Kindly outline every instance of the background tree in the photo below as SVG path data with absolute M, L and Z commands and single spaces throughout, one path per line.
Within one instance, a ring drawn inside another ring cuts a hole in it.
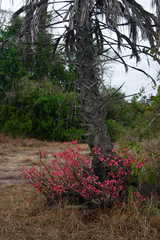
M 39 139 L 47 139 L 59 141 L 72 141 L 76 134 L 83 133 L 82 128 L 79 124 L 78 116 L 75 116 L 73 111 L 74 105 L 74 87 L 73 80 L 75 77 L 75 67 L 71 64 L 62 64 L 58 56 L 53 63 L 50 57 L 53 47 L 53 43 L 50 43 L 50 34 L 44 34 L 40 34 L 36 53 L 32 54 L 34 49 L 30 46 L 30 54 L 23 57 L 24 45 L 16 45 L 14 40 L 4 49 L 0 49 L 0 119 L 0 131 L 7 133 L 11 133 L 14 137 L 18 135 L 22 137 L 35 137 Z M 1 42 L 9 38 L 20 32 L 23 21 L 21 17 L 17 17 L 17 18 L 3 26 L 0 30 L 0 38 Z M 78 115 L 79 110 L 75 113 Z M 79 140 L 82 139 L 80 135 Z
M 123 63 L 127 72 L 129 65 L 125 62 L 124 57 L 121 51 L 124 48 L 131 51 L 129 57 L 135 57 L 137 62 L 141 60 L 139 54 L 143 52 L 144 47 L 138 44 L 138 40 L 141 34 L 142 39 L 148 39 L 151 47 L 158 54 L 158 40 L 157 33 L 159 34 L 158 17 L 144 10 L 143 7 L 134 0 L 83 0 L 59 1 L 53 3 L 52 23 L 48 23 L 46 18 L 47 6 L 51 3 L 47 0 L 43 0 L 37 1 L 31 0 L 26 2 L 26 6 L 21 7 L 13 16 L 13 19 L 23 12 L 25 12 L 25 16 L 20 34 L 16 36 L 25 44 L 24 54 L 28 54 L 30 50 L 30 43 L 36 53 L 36 45 L 38 40 L 38 36 L 47 28 L 63 27 L 66 23 L 64 31 L 55 39 L 54 34 L 54 46 L 52 55 L 54 58 L 59 45 L 65 48 L 68 59 L 74 61 L 77 69 L 76 90 L 79 95 L 81 103 L 82 116 L 90 150 L 95 146 L 100 147 L 102 154 L 106 157 L 114 154 L 112 152 L 113 146 L 110 139 L 102 110 L 103 104 L 99 90 L 99 86 L 101 82 L 97 69 L 97 59 L 99 56 L 103 57 L 109 50 L 118 56 L 113 60 Z M 105 167 L 99 159 L 94 154 L 93 159 L 93 168 L 96 174 L 103 180 L 105 177 Z M 129 28 L 127 34 L 125 26 Z M 157 54 L 154 60 L 159 59 Z M 60 40 L 65 39 L 65 44 Z M 159 8 L 159 4 L 155 5 Z M 153 2 L 158 4 L 158 1 Z M 145 51 L 146 55 L 149 52 Z M 144 72 L 147 76 L 149 75 Z
M 21 46 L 15 46 L 14 42 L 12 41 L 10 45 L 5 49 L 5 52 L 2 48 L 0 51 L 0 81 L 1 91 L 5 92 L 6 91 L 10 90 L 13 85 L 16 90 L 17 86 L 17 83 L 18 79 L 19 79 L 27 74 L 27 69 L 25 69 L 24 58 L 22 58 L 23 54 L 23 47 Z M 18 18 L 14 20 L 16 21 L 15 22 L 14 27 L 11 23 L 7 26 L 0 29 L 0 42 L 5 41 L 10 37 L 20 32 L 20 28 L 22 23 L 22 19 Z
M 73 85 L 72 80 L 73 76 L 74 68 L 72 64 L 66 65 L 60 63 L 60 59 L 57 56 L 56 61 L 52 62 L 50 57 L 53 49 L 53 44 L 50 39 L 52 37 L 46 31 L 46 34 L 42 33 L 39 37 L 37 48 L 37 52 L 33 54 L 33 49 L 30 45 L 30 54 L 23 57 L 24 45 L 16 45 L 14 40 L 5 48 L 0 48 L 0 85 L 2 93 L 6 91 L 9 91 L 13 86 L 16 91 L 18 88 L 18 86 L 21 80 L 25 77 L 30 80 L 39 81 L 43 80 L 45 78 L 49 78 L 53 83 L 53 84 L 57 85 L 65 90 L 70 86 L 69 90 L 73 89 Z M 19 34 L 22 26 L 23 18 L 17 17 L 14 21 L 12 20 L 0 29 L 0 41 L 5 42 L 8 38 L 12 38 L 14 35 Z M 49 16 L 46 17 L 49 18 Z

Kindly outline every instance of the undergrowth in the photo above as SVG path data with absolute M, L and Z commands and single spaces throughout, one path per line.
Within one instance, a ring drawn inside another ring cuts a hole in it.
M 9 184 L 0 188 L 0 240 L 15 240 L 20 239 L 31 240 L 77 240 L 82 239 L 107 240 L 140 239 L 145 240 L 160 239 L 160 215 L 159 206 L 155 202 L 155 197 L 158 204 L 158 199 L 155 195 L 148 198 L 145 194 L 146 201 L 141 201 L 139 197 L 134 199 L 136 203 L 132 207 L 133 201 L 132 196 L 135 197 L 134 191 L 131 182 L 124 192 L 128 192 L 128 198 L 126 194 L 125 204 L 123 200 L 120 206 L 118 197 L 111 207 L 106 205 L 105 208 L 101 207 L 104 204 L 89 205 L 71 201 L 70 202 L 66 195 L 63 201 L 59 200 L 49 205 L 47 196 L 41 194 L 28 184 L 24 183 L 20 184 Z M 153 149 L 150 156 L 147 157 L 148 162 L 144 161 L 142 168 L 138 168 L 140 174 L 144 166 L 147 171 L 148 165 L 154 166 L 157 162 L 158 155 L 152 154 L 158 152 L 156 153 L 159 154 L 158 150 L 159 150 L 158 140 L 154 139 L 154 145 L 152 140 L 151 142 L 141 142 L 139 147 L 134 145 L 126 151 L 130 154 L 137 160 L 137 156 L 145 155 L 147 156 L 149 149 Z M 42 166 L 38 167 L 38 162 L 27 171 L 30 171 L 33 167 L 39 171 L 41 168 L 45 170 L 45 166 L 43 164 L 51 166 L 44 172 L 47 181 L 49 174 L 47 170 L 48 169 L 54 168 L 54 164 L 48 162 L 48 157 L 51 153 L 48 149 L 48 152 L 44 152 L 41 155 Z M 15 139 L 12 140 L 7 138 L 6 144 L 21 146 L 42 146 L 42 142 L 26 140 L 21 139 L 16 144 Z M 89 147 L 81 145 L 83 152 L 75 146 L 68 143 L 65 150 L 61 152 L 68 151 L 70 155 L 77 150 L 79 155 L 81 154 L 86 159 L 83 153 L 84 149 L 87 152 Z M 59 159 L 62 165 L 69 163 L 69 159 L 63 162 L 61 156 L 52 156 L 56 163 Z M 56 146 L 57 143 L 50 143 L 44 142 L 46 149 Z M 87 167 L 86 172 L 82 171 L 83 175 L 87 172 L 91 165 L 91 159 L 89 158 L 89 164 L 84 163 L 83 167 Z M 135 152 L 142 147 L 139 155 Z M 115 145 L 116 153 L 119 146 Z M 125 155 L 120 155 L 122 159 L 126 154 L 125 150 Z M 78 156 L 74 158 L 78 162 Z M 73 200 L 74 195 L 70 192 Z M 158 170 L 154 170 L 155 175 Z M 141 174 L 138 175 L 140 181 Z M 137 206 L 141 202 L 141 207 Z M 5 140 L 4 136 L 1 140 Z M 71 146 L 74 150 L 70 150 Z M 116 169 L 112 169 L 113 173 Z M 65 149 L 65 144 L 64 147 L 60 149 Z M 138 169 L 136 168 L 131 168 L 135 170 Z M 30 180 L 26 179 L 27 183 Z M 70 167 L 72 170 L 72 163 Z M 112 168 L 115 167 L 113 163 Z M 34 161 L 36 162 L 37 156 Z M 66 187 L 64 184 L 64 190 Z
M 22 172 L 27 184 L 30 183 L 38 192 L 46 197 L 49 204 L 59 204 L 60 202 L 64 202 L 68 204 L 78 205 L 85 204 L 90 207 L 94 207 L 101 206 L 103 209 L 116 203 L 121 207 L 127 203 L 130 206 L 142 207 L 147 199 L 138 191 L 139 184 L 152 177 L 150 173 L 154 171 L 147 163 L 147 159 L 142 157 L 137 159 L 127 152 L 127 149 L 122 149 L 121 154 L 115 157 L 109 156 L 105 159 L 101 152 L 100 148 L 96 147 L 92 148 L 94 153 L 105 166 L 107 170 L 107 174 L 105 179 L 102 183 L 96 175 L 91 167 L 91 161 L 89 157 L 81 154 L 81 148 L 78 144 L 75 148 L 71 147 L 62 152 L 56 153 L 49 152 L 53 158 L 50 164 L 46 164 L 42 159 L 45 158 L 47 151 L 43 152 L 37 167 L 33 163 L 31 169 L 27 169 L 23 167 L 19 170 Z M 71 142 L 72 144 L 76 144 L 77 140 Z M 28 199 L 31 201 L 35 199 Z

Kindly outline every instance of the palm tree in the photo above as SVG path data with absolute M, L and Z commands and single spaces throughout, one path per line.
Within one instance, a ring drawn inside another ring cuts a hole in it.
M 97 66 L 99 61 L 99 57 L 108 61 L 112 58 L 107 54 L 113 52 L 114 54 L 114 61 L 123 63 L 127 72 L 129 66 L 125 61 L 121 51 L 124 48 L 131 51 L 129 54 L 130 58 L 135 57 L 137 62 L 140 61 L 140 53 L 151 55 L 150 46 L 153 52 L 158 52 L 157 37 L 159 17 L 148 12 L 139 4 L 134 0 L 62 0 L 50 2 L 47 0 L 26 0 L 26 5 L 21 8 L 13 15 L 13 19 L 23 12 L 25 13 L 25 17 L 21 31 L 16 37 L 26 44 L 25 55 L 30 50 L 30 43 L 36 49 L 38 35 L 47 28 L 59 29 L 60 36 L 56 36 L 57 32 L 54 32 L 54 39 L 55 43 L 52 56 L 53 57 L 58 49 L 58 46 L 64 46 L 68 59 L 76 64 L 77 69 L 76 90 L 80 97 L 82 114 L 83 121 L 90 149 L 92 150 L 95 145 L 101 148 L 101 153 L 107 158 L 116 154 L 112 152 L 113 146 L 110 139 L 102 110 L 103 102 L 99 90 L 101 80 L 98 74 Z M 103 182 L 106 172 L 105 167 L 94 153 L 92 166 L 95 172 Z M 46 21 L 47 6 L 53 3 L 52 8 L 52 24 Z M 145 47 L 138 44 L 138 40 L 140 37 L 149 41 L 150 47 Z M 152 2 L 159 8 L 159 0 Z M 158 61 L 158 54 L 156 58 Z M 65 41 L 64 45 L 62 40 Z M 147 76 L 149 75 L 144 72 Z
M 154 7 L 155 5 L 156 9 L 156 13 L 158 20 L 158 25 L 157 29 L 158 37 L 159 35 L 160 36 L 160 27 L 159 28 L 160 24 L 160 0 L 152 0 L 152 7 Z M 159 38 L 158 42 L 158 46 L 160 46 L 160 37 Z

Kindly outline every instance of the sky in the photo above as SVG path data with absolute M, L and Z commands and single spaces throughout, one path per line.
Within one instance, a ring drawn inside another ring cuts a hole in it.
M 125 71 L 124 66 L 121 64 L 112 64 L 112 73 L 109 78 L 104 75 L 105 83 L 107 85 L 114 87 L 119 87 L 124 83 L 123 87 L 121 89 L 122 92 L 126 93 L 126 95 L 134 94 L 139 92 L 142 87 L 145 88 L 145 95 L 149 96 L 151 94 L 155 95 L 157 92 L 157 88 L 160 83 L 158 82 L 157 81 L 157 86 L 154 91 L 153 89 L 153 85 L 154 86 L 151 79 L 145 76 L 144 74 L 132 69 L 130 69 L 126 74 Z M 157 74 L 159 70 L 160 72 L 160 65 L 151 59 L 150 60 L 150 67 L 148 64 L 146 60 L 146 56 L 141 56 L 141 62 L 136 65 L 136 63 L 135 59 L 134 59 L 127 61 L 128 64 L 142 69 L 152 76 L 156 81 L 157 78 Z M 14 12 L 18 9 L 23 5 L 23 0 L 6 0 L 2 0 L 1 9 L 5 10 L 9 10 L 9 9 Z M 151 11 L 151 0 L 137 0 L 137 2 L 141 4 L 147 11 Z

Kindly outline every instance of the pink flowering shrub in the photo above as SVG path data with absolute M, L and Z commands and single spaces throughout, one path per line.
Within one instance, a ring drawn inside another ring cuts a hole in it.
M 100 148 L 96 147 L 93 148 L 93 151 L 97 156 L 105 165 L 109 170 L 106 177 L 105 181 L 103 183 L 99 181 L 99 179 L 94 173 L 90 163 L 90 159 L 86 156 L 84 156 L 80 153 L 81 149 L 78 144 L 74 149 L 71 147 L 62 152 L 56 153 L 54 155 L 51 151 L 50 153 L 53 158 L 50 164 L 44 164 L 41 158 L 37 166 L 32 165 L 32 168 L 28 170 L 23 167 L 19 170 L 23 173 L 25 180 L 26 178 L 26 183 L 31 183 L 34 188 L 41 194 L 45 195 L 49 203 L 57 203 L 60 201 L 66 201 L 70 204 L 78 204 L 85 203 L 93 205 L 107 205 L 113 201 L 120 199 L 128 189 L 130 180 L 135 177 L 133 172 L 132 165 L 134 165 L 136 171 L 141 169 L 145 161 L 141 162 L 137 162 L 132 156 L 126 153 L 127 149 L 122 150 L 123 159 L 119 156 L 114 157 L 110 156 L 105 159 L 101 153 Z M 138 192 L 134 195 L 142 198 L 141 199 L 145 200 Z M 46 150 L 42 155 L 42 158 L 44 158 L 47 152 Z M 76 141 L 70 142 L 75 145 L 78 142 Z M 66 145 L 68 143 L 63 143 Z

